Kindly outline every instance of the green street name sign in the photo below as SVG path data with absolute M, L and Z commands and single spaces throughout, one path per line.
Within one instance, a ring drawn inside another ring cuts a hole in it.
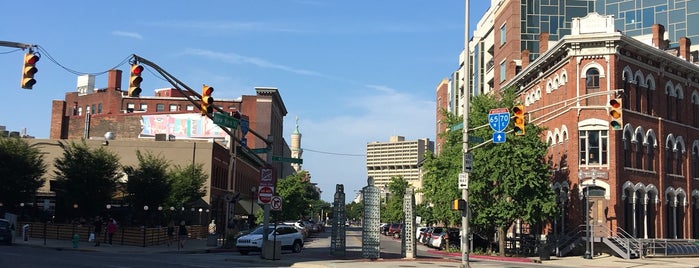
M 303 164 L 303 159 L 297 158 L 292 158 L 276 156 L 272 156 L 272 161 L 279 162 L 286 162 L 299 164 Z
M 480 137 L 474 136 L 469 135 L 468 138 L 468 142 L 477 143 L 483 143 L 484 141 L 484 139 Z
M 231 116 L 228 115 L 223 113 L 214 113 L 214 115 L 213 120 L 214 124 L 224 127 L 227 127 L 232 129 L 236 129 L 239 123 L 239 121 Z
M 252 152 L 257 154 L 266 153 L 267 153 L 267 148 L 254 148 L 250 150 L 252 151 Z

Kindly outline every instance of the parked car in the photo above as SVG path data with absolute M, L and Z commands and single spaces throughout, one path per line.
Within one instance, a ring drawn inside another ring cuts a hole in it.
M 0 243 L 12 244 L 12 234 L 11 225 L 9 221 L 4 219 L 0 219 Z
M 433 240 L 435 235 L 439 234 L 443 231 L 444 227 L 434 227 L 428 231 L 428 233 L 424 234 L 427 236 L 423 238 L 423 244 L 429 247 L 432 247 L 432 240 Z
M 440 233 L 432 233 L 432 239 L 429 246 L 443 250 L 447 248 L 447 247 L 452 248 L 460 248 L 460 229 L 454 228 L 442 228 Z
M 418 243 L 425 244 L 427 243 L 428 237 L 431 237 L 431 233 L 434 228 L 435 227 L 427 227 L 421 231 L 419 236 L 417 240 Z
M 297 253 L 301 251 L 304 243 L 304 239 L 300 231 L 293 226 L 287 225 L 276 225 L 276 230 L 274 226 L 270 226 L 265 231 L 263 226 L 257 228 L 249 234 L 239 237 L 236 242 L 236 247 L 241 255 L 246 255 L 250 252 L 255 251 L 261 252 L 262 248 L 262 241 L 264 236 L 267 235 L 268 240 L 275 240 L 281 242 L 281 248 L 284 250 L 292 250 L 292 252 Z
M 388 235 L 388 231 L 390 227 L 393 224 L 387 223 L 389 224 L 386 224 L 382 226 L 381 227 L 380 233 L 383 235 Z
M 293 226 L 301 232 L 304 239 L 308 238 L 309 234 L 310 236 L 310 231 L 308 226 L 302 221 L 298 220 L 300 221 L 291 221 L 283 222 L 283 224 Z
M 401 223 L 393 223 L 395 224 L 391 224 L 388 230 L 388 231 L 387 235 L 392 236 L 395 238 L 400 238 L 403 228 L 403 224 Z
M 422 232 L 428 228 L 427 226 L 419 226 L 421 227 L 416 227 L 416 233 L 415 237 L 416 241 L 420 242 L 419 241 L 419 239 Z

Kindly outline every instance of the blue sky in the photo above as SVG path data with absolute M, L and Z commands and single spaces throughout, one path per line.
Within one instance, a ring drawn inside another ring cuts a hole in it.
M 9 1 L 3 4 L 4 14 L 0 18 L 0 40 L 36 44 L 46 50 L 38 64 L 37 83 L 31 91 L 19 87 L 23 51 L 0 46 L 0 84 L 3 94 L 0 110 L 0 124 L 13 131 L 27 129 L 28 134 L 40 138 L 49 138 L 51 100 L 63 100 L 67 91 L 76 91 L 77 73 L 102 74 L 96 77 L 96 87 L 106 87 L 107 70 L 115 67 L 124 71 L 123 86 L 128 83 L 128 65 L 120 63 L 134 53 L 153 62 L 194 89 L 204 83 L 215 87 L 214 98 L 229 99 L 255 94 L 254 87 L 261 86 L 278 88 L 288 111 L 284 124 L 285 137 L 288 143 L 298 115 L 303 149 L 304 169 L 310 171 L 312 178 L 323 190 L 322 199 L 332 202 L 336 183 L 344 184 L 348 202 L 366 183 L 365 152 L 368 141 L 387 141 L 391 135 L 405 136 L 409 140 L 421 138 L 435 139 L 435 89 L 437 84 L 458 68 L 458 58 L 464 43 L 464 1 L 444 0 L 368 1 L 305 0 L 215 1 L 67 1 Z M 171 86 L 147 70 L 143 76 L 143 95 L 152 96 L 155 89 Z M 473 29 L 491 1 L 471 1 L 471 28 Z

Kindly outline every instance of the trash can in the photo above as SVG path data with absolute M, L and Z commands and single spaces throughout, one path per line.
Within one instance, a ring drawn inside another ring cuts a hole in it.
M 281 241 L 277 241 L 269 240 L 264 242 L 264 246 L 262 250 L 262 254 L 261 255 L 263 259 L 274 260 L 279 260 L 281 256 Z
M 539 246 L 539 256 L 540 260 L 550 260 L 550 251 L 548 247 L 544 244 L 543 244 Z
M 215 234 L 208 234 L 207 239 L 207 246 L 213 247 L 218 246 L 218 236 Z

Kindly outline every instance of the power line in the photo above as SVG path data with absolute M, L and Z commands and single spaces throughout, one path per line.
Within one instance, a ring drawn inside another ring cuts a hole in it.
M 366 155 L 364 154 L 355 154 L 341 153 L 322 151 L 304 148 L 302 148 L 302 150 L 317 153 L 330 155 L 349 156 L 362 157 L 366 157 Z
M 78 75 L 86 75 L 84 74 L 98 76 L 106 73 L 110 71 L 108 70 L 116 69 L 121 66 L 128 62 L 131 57 L 131 55 L 130 55 L 113 67 L 107 70 L 101 72 L 91 73 L 82 72 L 74 70 L 60 63 L 50 55 L 50 54 L 46 49 L 41 46 L 36 46 L 49 60 L 63 69 L 73 74 Z
M 7 54 L 14 53 L 14 52 L 22 50 L 23 49 L 20 48 L 16 49 L 4 52 L 0 52 L 0 54 Z

